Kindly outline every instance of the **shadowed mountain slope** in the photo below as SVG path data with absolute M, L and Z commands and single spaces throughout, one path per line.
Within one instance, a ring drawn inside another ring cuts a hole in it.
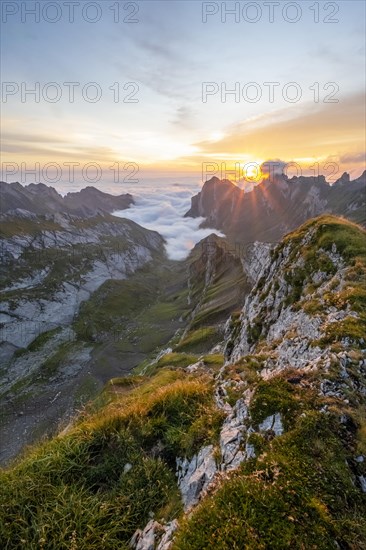
M 11 183 L 0 182 L 0 210 L 1 214 L 20 209 L 24 210 L 37 214 L 47 214 L 59 212 L 68 213 L 81 216 L 94 216 L 98 214 L 107 213 L 127 208 L 133 203 L 133 199 L 131 195 L 127 194 L 116 196 L 105 193 L 93 187 L 87 187 L 78 192 L 70 193 L 63 197 L 53 188 L 41 183 L 24 186 L 17 182 Z
M 289 179 L 285 176 L 276 176 L 271 180 L 266 180 L 247 194 L 228 180 L 220 180 L 215 177 L 205 183 L 200 193 L 193 197 L 191 207 L 186 216 L 196 217 L 201 216 L 206 217 L 201 227 L 212 227 L 222 230 L 232 239 L 238 239 L 245 244 L 254 240 L 276 242 L 287 232 L 292 230 L 308 219 L 323 213 L 333 213 L 364 225 L 366 224 L 366 171 L 358 178 L 350 182 L 348 174 L 344 174 L 333 186 L 329 185 L 323 176 L 315 177 L 294 177 Z

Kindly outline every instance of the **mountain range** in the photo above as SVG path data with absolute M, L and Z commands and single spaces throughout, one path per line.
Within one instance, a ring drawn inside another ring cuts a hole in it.
M 366 225 L 366 171 L 358 178 L 351 181 L 347 172 L 332 185 L 328 184 L 324 176 L 312 177 L 294 177 L 290 179 L 283 175 L 277 175 L 256 186 L 251 192 L 245 192 L 228 180 L 221 180 L 215 177 L 205 182 L 200 192 L 191 199 L 191 207 L 185 216 L 206 218 L 201 227 L 210 227 L 222 230 L 231 240 L 238 240 L 243 243 L 248 243 L 256 240 L 272 242 L 276 242 L 286 233 L 294 229 L 308 219 L 323 213 L 331 213 L 342 216 L 361 224 Z
M 87 187 L 78 192 L 70 192 L 64 197 L 53 188 L 41 183 L 24 186 L 17 182 L 10 183 L 0 182 L 0 195 L 1 199 L 0 208 L 0 213 L 3 214 L 11 212 L 15 210 L 25 210 L 37 214 L 43 214 L 59 212 L 73 214 L 81 216 L 93 216 L 107 212 L 110 213 L 116 210 L 121 210 L 129 207 L 133 202 L 132 195 L 126 194 L 116 196 L 105 193 L 93 187 Z

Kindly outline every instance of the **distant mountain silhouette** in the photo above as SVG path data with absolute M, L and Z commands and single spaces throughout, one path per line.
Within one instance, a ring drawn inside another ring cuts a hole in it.
M 2 214 L 19 209 L 29 211 L 36 214 L 48 214 L 54 212 L 64 212 L 88 217 L 107 212 L 110 213 L 115 210 L 128 208 L 133 202 L 132 195 L 128 194 L 116 196 L 105 193 L 93 187 L 87 187 L 78 192 L 68 193 L 64 198 L 53 188 L 41 183 L 24 186 L 17 182 L 12 183 L 0 182 L 0 210 Z
M 228 237 L 237 238 L 244 242 L 251 242 L 255 240 L 268 241 L 276 241 L 287 232 L 292 230 L 308 219 L 323 213 L 331 213 L 339 215 L 366 226 L 366 171 L 358 178 L 350 182 L 349 174 L 345 173 L 332 185 L 327 183 L 324 176 L 312 177 L 294 177 L 290 179 L 282 175 L 273 178 L 262 183 L 249 192 L 244 192 L 228 180 L 221 180 L 215 177 L 205 182 L 201 191 L 191 199 L 191 209 L 184 215 L 188 217 L 202 217 L 207 218 L 200 227 L 211 227 L 224 231 Z

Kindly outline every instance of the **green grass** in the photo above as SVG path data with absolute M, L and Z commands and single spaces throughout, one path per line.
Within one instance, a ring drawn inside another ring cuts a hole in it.
M 366 232 L 359 227 L 349 222 L 341 222 L 338 217 L 333 223 L 329 221 L 326 224 L 326 228 L 322 228 L 323 230 L 319 240 L 319 246 L 327 250 L 331 250 L 333 243 L 336 245 L 338 251 L 343 258 L 354 263 L 356 258 L 361 258 L 366 262 Z
M 290 432 L 271 441 L 251 441 L 262 454 L 248 462 L 215 492 L 201 503 L 193 515 L 185 519 L 172 550 L 200 550 L 212 548 L 218 549 L 281 550 L 285 548 L 303 550 L 312 548 L 325 550 L 340 548 L 362 549 L 366 534 L 365 502 L 360 491 L 353 483 L 346 460 L 351 458 L 345 443 L 340 436 L 342 428 L 335 416 L 328 416 L 314 411 L 298 418 L 294 427 Z
M 330 251 L 334 243 L 339 253 L 343 256 L 352 260 L 359 256 L 365 257 L 366 253 L 366 240 L 364 228 L 348 220 L 330 215 L 322 215 L 306 222 L 297 229 L 284 237 L 282 241 L 281 247 L 285 246 L 291 240 L 295 245 L 299 243 L 310 229 L 315 229 L 315 233 L 313 239 L 319 240 L 319 246 Z M 278 256 L 278 249 L 275 249 L 274 256 Z
M 130 388 L 121 396 L 109 390 L 114 396 L 105 407 L 75 426 L 67 435 L 60 436 L 31 450 L 28 455 L 9 469 L 0 471 L 0 533 L 1 549 L 19 548 L 35 549 L 44 548 L 112 549 L 128 548 L 128 543 L 136 528 L 145 526 L 152 512 L 156 518 L 169 520 L 181 513 L 181 504 L 175 477 L 175 456 L 191 456 L 201 445 L 216 441 L 222 420 L 213 403 L 211 381 L 207 378 L 187 377 L 175 370 L 162 369 L 155 377 L 138 380 L 138 387 L 131 381 Z
M 213 369 L 222 367 L 224 363 L 224 355 L 222 354 L 210 354 L 204 356 L 203 359 L 205 366 L 213 368 Z
M 349 221 L 331 216 L 325 215 L 308 221 L 297 230 L 287 235 L 272 253 L 273 259 L 277 259 L 282 252 L 285 246 L 290 245 L 290 254 L 287 264 L 285 275 L 286 282 L 290 285 L 290 291 L 285 301 L 285 305 L 297 308 L 303 307 L 308 314 L 321 313 L 323 308 L 319 301 L 316 305 L 314 301 L 304 300 L 304 295 L 315 292 L 317 285 L 312 280 L 313 274 L 317 272 L 325 273 L 327 279 L 331 280 L 337 269 L 329 255 L 333 253 L 334 246 L 337 253 L 341 255 L 345 268 L 346 282 L 349 286 L 339 292 L 335 291 L 340 281 L 337 277 L 329 288 L 329 292 L 325 296 L 327 305 L 334 305 L 340 308 L 350 304 L 355 311 L 362 311 L 365 307 L 366 285 L 366 233 L 363 228 Z M 313 236 L 301 249 L 302 264 L 294 266 L 293 263 L 299 255 L 299 246 L 310 230 Z
M 180 352 L 195 353 L 204 353 L 208 351 L 213 347 L 219 342 L 221 338 L 217 331 L 217 329 L 214 325 L 210 327 L 202 327 L 194 330 L 190 330 L 176 346 L 174 350 Z
M 301 407 L 301 402 L 296 397 L 296 392 L 294 386 L 289 383 L 281 377 L 277 377 L 267 381 L 261 380 L 256 386 L 255 393 L 251 402 L 250 411 L 251 417 L 255 425 L 259 424 L 269 416 L 280 412 L 285 423 L 285 427 L 289 427 L 296 417 L 296 414 Z
M 189 271 L 191 284 L 190 289 L 190 297 L 192 301 L 192 310 L 198 307 L 189 325 L 192 330 L 202 327 L 209 326 L 226 320 L 231 313 L 243 304 L 246 295 L 250 289 L 250 285 L 244 274 L 239 256 L 234 252 L 227 252 L 231 247 L 225 239 L 210 236 L 209 256 L 205 257 L 206 248 L 198 245 L 194 248 L 190 256 L 190 264 Z M 206 272 L 211 272 L 210 280 L 206 281 Z M 208 239 L 202 242 L 206 243 Z
M 352 316 L 345 317 L 345 319 L 328 324 L 325 329 L 325 334 L 318 342 L 322 347 L 339 342 L 344 342 L 347 338 L 351 344 L 357 347 L 364 348 L 366 340 L 366 321 L 365 317 L 360 319 Z
M 87 375 L 83 380 L 78 387 L 74 397 L 74 406 L 77 408 L 86 406 L 92 399 L 96 397 L 97 393 L 98 393 L 99 385 L 95 379 L 91 376 Z
M 16 235 L 31 235 L 35 236 L 43 231 L 53 231 L 62 230 L 61 226 L 58 224 L 46 219 L 44 216 L 38 216 L 38 219 L 22 219 L 20 218 L 7 220 L 2 222 L 0 232 L 0 237 L 5 238 L 10 238 Z
M 120 281 L 107 281 L 95 292 L 89 300 L 81 305 L 80 311 L 74 325 L 78 337 L 83 340 L 104 342 L 113 341 L 117 350 L 122 351 L 135 351 L 138 342 L 138 349 L 144 353 L 149 353 L 168 342 L 180 324 L 179 320 L 186 310 L 186 276 L 183 266 L 169 262 L 162 263 L 156 262 L 142 268 L 128 279 Z
M 302 308 L 307 314 L 312 315 L 318 314 L 322 312 L 324 308 L 319 299 L 315 298 L 311 299 L 304 302 Z
M 195 355 L 183 353 L 178 353 L 172 352 L 174 353 L 169 353 L 163 356 L 156 364 L 156 368 L 160 368 L 168 366 L 173 367 L 179 367 L 184 368 L 191 364 L 196 363 L 199 358 Z
M 45 380 L 48 381 L 50 377 L 54 376 L 57 372 L 59 368 L 65 361 L 72 350 L 73 344 L 72 342 L 65 342 L 60 345 L 57 349 L 55 353 L 48 357 L 40 367 L 37 373 L 37 379 Z
M 55 335 L 60 331 L 59 327 L 52 330 L 50 330 L 39 335 L 29 344 L 27 350 L 32 352 L 37 351 L 38 351 Z

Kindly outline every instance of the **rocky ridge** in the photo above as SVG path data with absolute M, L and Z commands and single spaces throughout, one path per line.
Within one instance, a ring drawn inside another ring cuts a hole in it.
M 34 214 L 42 215 L 54 213 L 66 213 L 84 217 L 92 217 L 100 214 L 111 213 L 116 210 L 120 210 L 128 208 L 133 202 L 133 197 L 129 194 L 125 194 L 116 196 L 105 193 L 93 187 L 87 187 L 78 192 L 70 192 L 64 197 L 53 188 L 41 183 L 36 184 L 32 183 L 25 186 L 17 182 L 10 183 L 0 182 L 1 210 L 1 214 L 8 214 L 13 215 L 22 211 L 30 212 Z
M 324 176 L 312 177 L 297 177 L 289 178 L 283 175 L 276 175 L 264 181 L 249 192 L 245 192 L 228 180 L 220 180 L 216 176 L 205 182 L 200 193 L 193 197 L 191 207 L 186 216 L 195 217 L 202 216 L 206 218 L 201 226 L 220 229 L 233 240 L 243 243 L 262 241 L 276 242 L 287 233 L 314 216 L 327 213 L 343 216 L 358 223 L 366 225 L 366 171 L 358 178 L 352 181 L 347 173 L 332 185 L 328 184 Z

